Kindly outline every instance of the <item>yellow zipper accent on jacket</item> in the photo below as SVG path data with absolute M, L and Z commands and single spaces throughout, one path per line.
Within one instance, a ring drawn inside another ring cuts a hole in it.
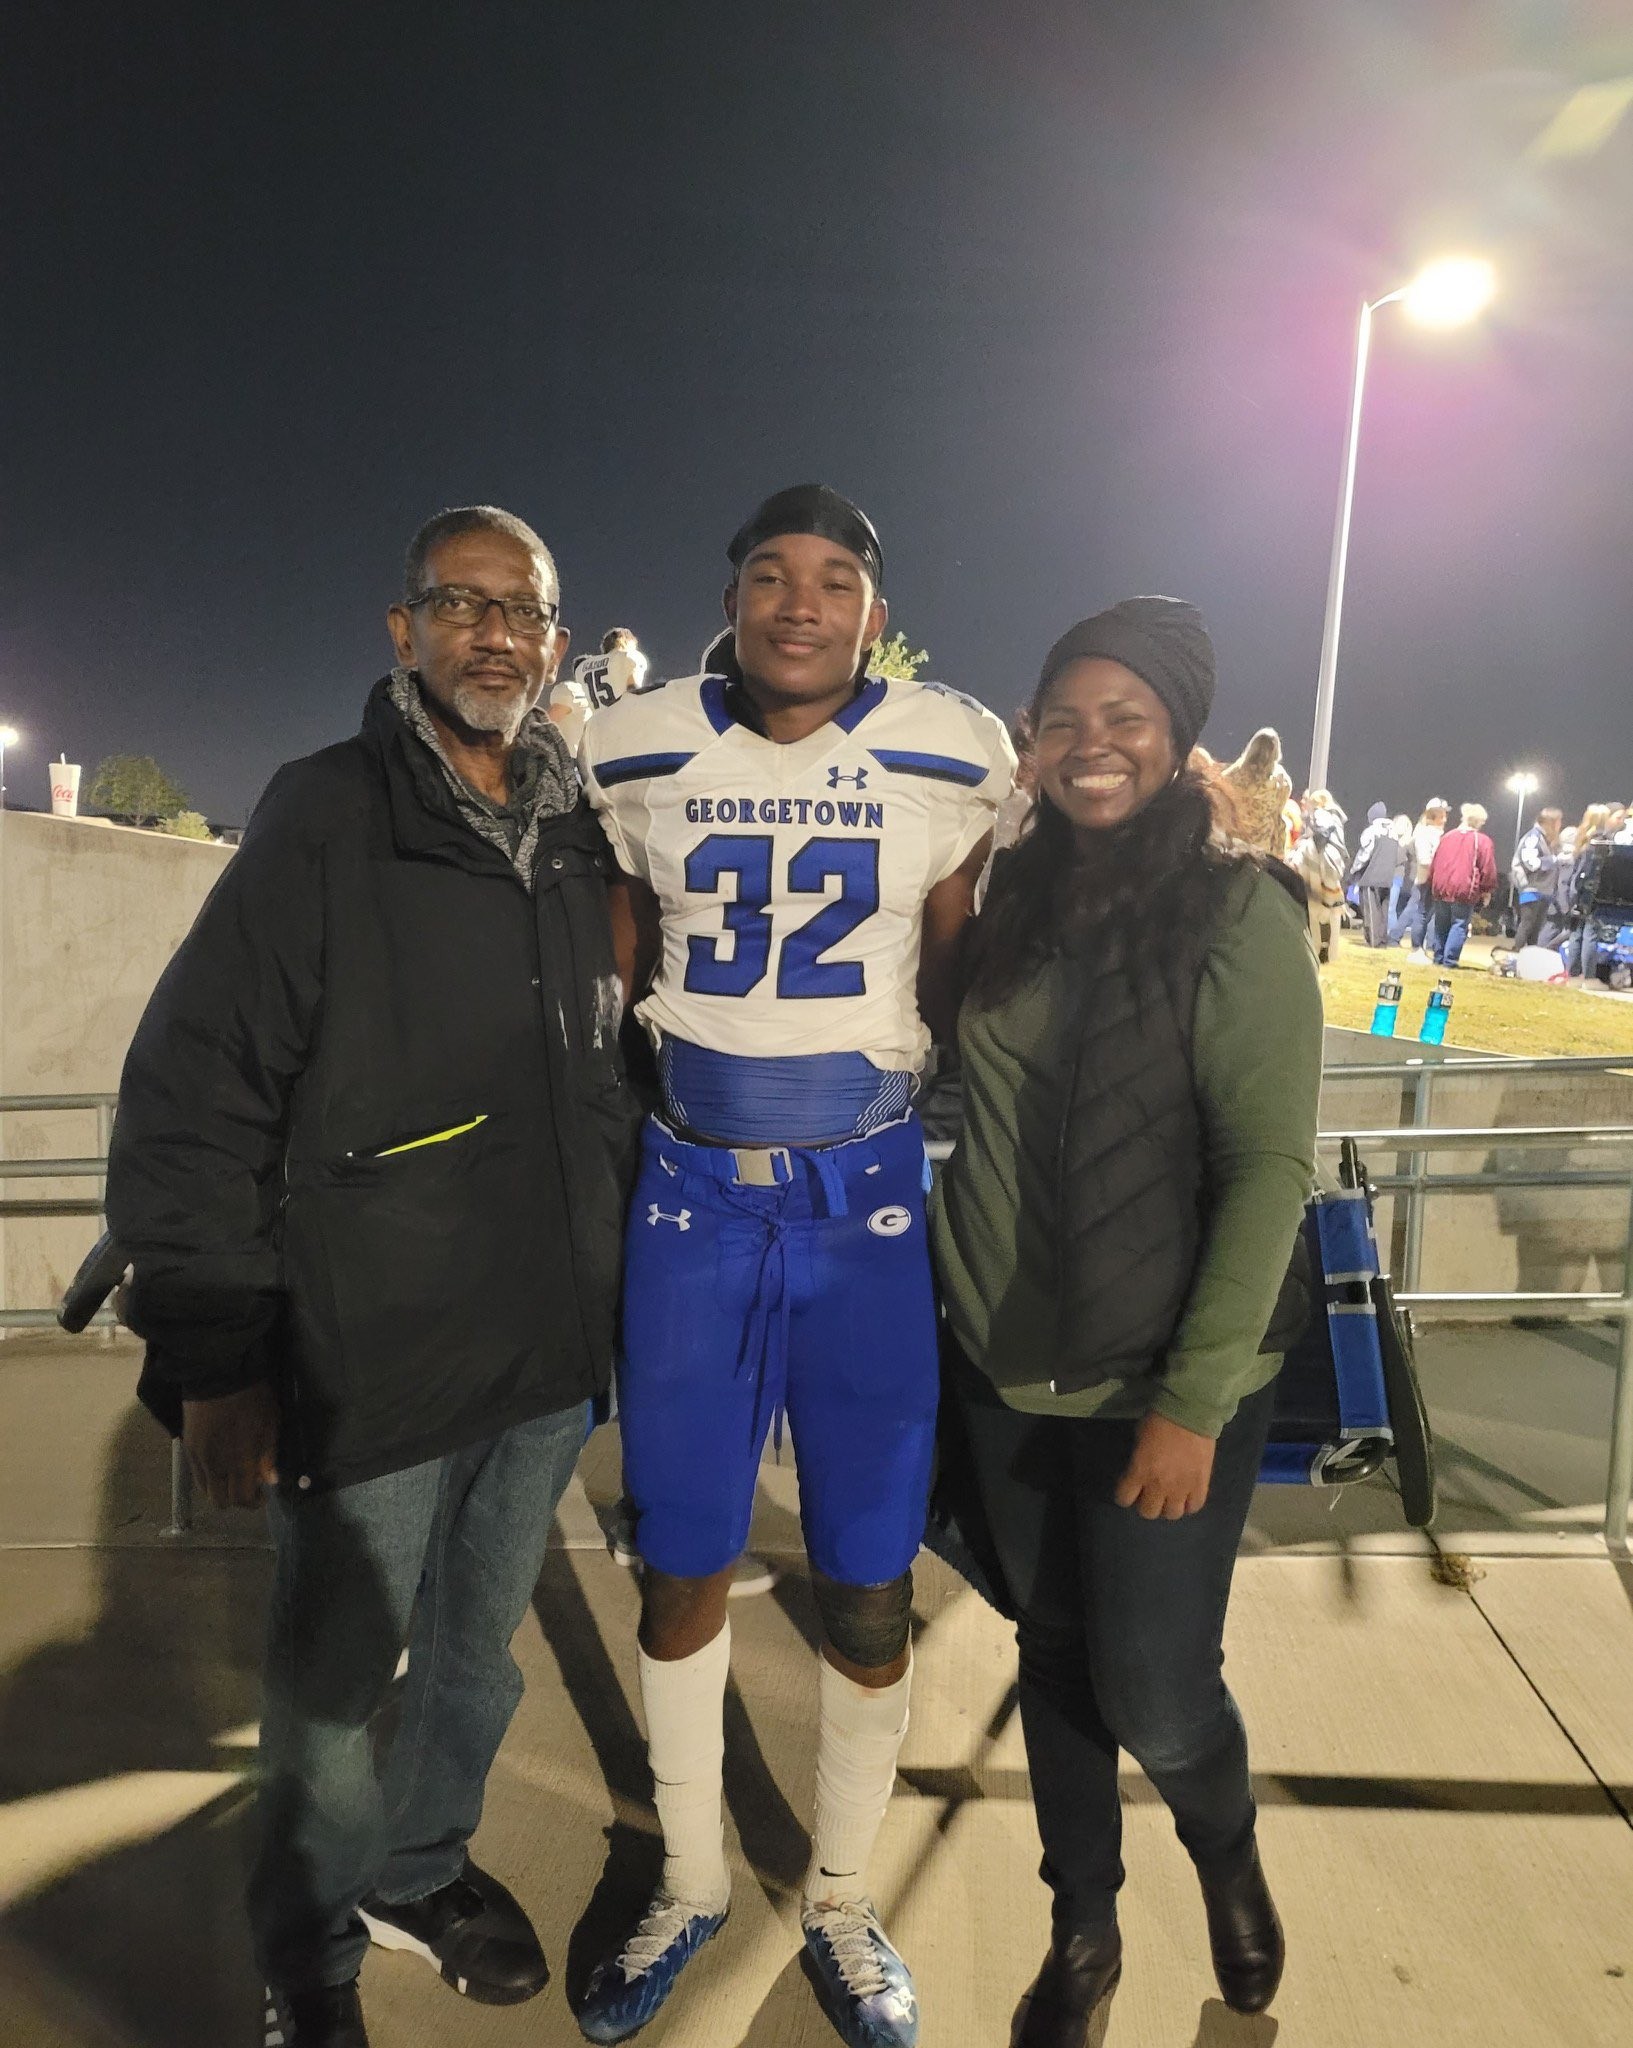
M 428 1146 L 443 1143 L 470 1132 L 488 1120 L 487 1115 L 483 1114 L 466 1123 L 453 1127 L 388 1148 L 374 1155 L 378 1159 L 395 1156 Z

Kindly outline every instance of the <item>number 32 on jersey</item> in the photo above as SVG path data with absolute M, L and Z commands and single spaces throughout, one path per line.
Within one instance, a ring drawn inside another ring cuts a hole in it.
M 776 996 L 788 999 L 854 997 L 866 993 L 865 971 L 862 963 L 825 957 L 880 908 L 879 840 L 812 837 L 789 859 L 784 886 L 789 895 L 825 898 L 822 906 L 781 940 L 776 967 Z M 770 969 L 773 946 L 774 845 L 771 836 L 710 833 L 685 859 L 685 885 L 691 894 L 720 896 L 727 877 L 735 880 L 735 898 L 724 899 L 721 937 L 689 936 L 684 988 L 698 994 L 741 998 L 760 985 Z M 839 893 L 830 897 L 827 885 L 837 878 Z M 732 942 L 729 954 L 721 943 L 728 933 Z

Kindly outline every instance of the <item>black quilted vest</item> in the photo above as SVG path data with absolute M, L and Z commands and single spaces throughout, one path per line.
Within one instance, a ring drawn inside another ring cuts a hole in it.
M 1192 1029 L 1204 960 L 1224 920 L 1242 911 L 1229 900 L 1240 870 L 1235 865 L 1209 870 L 1209 915 L 1187 922 L 1156 910 L 1131 946 L 1114 933 L 1093 934 L 1070 962 L 1080 1027 L 1058 1134 L 1056 1204 L 1057 1295 L 1060 1317 L 1052 1386 L 1062 1395 L 1117 1379 L 1134 1383 L 1158 1378 L 1190 1290 L 1207 1208 L 1202 1133 L 1192 1073 Z M 1284 1350 L 1308 1315 L 1308 1286 L 1297 1248 L 1262 1351 Z M 1303 902 L 1302 887 L 1288 871 L 1271 862 L 1268 871 Z

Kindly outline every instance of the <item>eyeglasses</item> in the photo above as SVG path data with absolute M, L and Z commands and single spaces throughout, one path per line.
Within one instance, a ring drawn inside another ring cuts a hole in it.
M 499 606 L 510 634 L 519 639 L 539 639 L 551 630 L 559 614 L 558 605 L 529 598 L 496 598 L 460 586 L 433 586 L 404 602 L 407 609 L 426 605 L 437 623 L 470 630 L 482 624 L 490 607 Z

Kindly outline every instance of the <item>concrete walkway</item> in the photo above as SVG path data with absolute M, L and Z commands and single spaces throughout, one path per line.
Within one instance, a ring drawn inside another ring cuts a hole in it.
M 1272 2017 L 1234 2019 L 1213 1995 L 1195 1883 L 1157 1799 L 1133 1769 L 1125 1776 L 1127 1965 L 1104 2040 L 1144 2048 L 1376 2048 L 1524 2042 L 1531 2048 L 1610 2048 L 1633 2039 L 1633 1584 L 1593 1543 L 1608 1368 L 1587 1334 L 1565 1343 L 1470 1333 L 1426 1347 L 1431 1403 L 1453 1452 L 1441 1544 L 1468 1560 L 1435 1577 L 1429 1546 L 1400 1530 L 1383 1488 L 1360 1489 L 1329 1509 L 1309 1492 L 1262 1492 L 1231 1613 L 1229 1668 L 1253 1738 L 1265 1857 L 1289 1927 L 1290 1969 Z M 164 1446 L 128 1405 L 133 1359 L 125 1346 L 0 1345 L 0 1415 L 8 1448 L 0 1524 L 0 2042 L 38 2048 L 243 2048 L 259 2042 L 259 1999 L 238 1905 L 265 1554 L 248 1519 L 211 1521 L 189 1547 L 163 1541 Z M 616 1489 L 616 1445 L 603 1432 L 584 1461 L 518 1651 L 529 1688 L 495 1773 L 478 1849 L 535 1914 L 558 1977 L 520 2012 L 462 2003 L 413 1960 L 371 1956 L 364 1983 L 375 2048 L 550 2048 L 580 2040 L 565 1997 L 643 1892 L 656 1861 L 634 1691 L 635 1586 L 600 1547 L 594 1512 Z M 933 1559 L 919 1568 L 918 1686 L 899 1790 L 881 1839 L 876 1890 L 922 1988 L 925 2048 L 1001 2048 L 1046 1939 L 1006 1628 Z M 648 2036 L 654 2048 L 824 2048 L 835 2040 L 800 1967 L 796 1896 L 811 1798 L 812 1610 L 795 1543 L 793 1475 L 767 1465 L 755 1543 L 782 1571 L 772 1593 L 736 1601 L 728 1770 L 734 1918 Z

